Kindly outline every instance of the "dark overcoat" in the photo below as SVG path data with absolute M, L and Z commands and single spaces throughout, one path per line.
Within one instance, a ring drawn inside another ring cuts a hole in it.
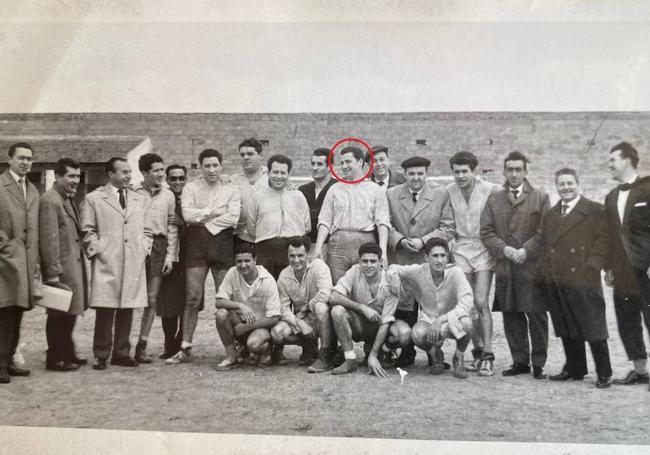
M 604 206 L 581 196 L 579 201 L 567 216 L 561 217 L 561 201 L 544 215 L 543 226 L 542 267 L 546 300 L 554 326 L 556 336 L 589 341 L 603 340 L 608 338 L 606 318 L 606 309 L 602 288 L 601 273 L 607 254 L 607 241 L 605 229 Z
M 481 240 L 497 262 L 495 273 L 495 294 L 493 311 L 514 312 L 546 312 L 541 286 L 538 281 L 539 267 L 539 255 L 542 237 L 541 228 L 542 215 L 550 208 L 548 196 L 545 191 L 533 187 L 525 179 L 522 193 L 516 200 L 507 187 L 500 191 L 491 194 L 486 203 L 481 216 Z M 503 255 L 506 246 L 526 249 L 527 259 L 522 265 L 514 264 Z

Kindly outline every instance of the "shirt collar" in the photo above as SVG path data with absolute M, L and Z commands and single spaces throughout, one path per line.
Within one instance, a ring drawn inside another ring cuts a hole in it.
M 638 176 L 638 174 L 635 174 L 635 175 L 628 180 L 628 181 L 622 183 L 627 183 L 631 184 L 635 182 L 637 180 Z
M 62 196 L 65 198 L 72 198 L 77 193 L 69 193 L 64 190 L 62 186 L 55 182 L 53 184 L 53 188 Z
M 578 195 L 577 197 L 572 200 L 568 202 L 561 201 L 562 206 L 563 205 L 567 205 L 568 206 L 568 210 L 573 210 L 573 209 L 577 204 L 579 201 L 581 197 L 581 195 Z
M 25 180 L 26 182 L 26 176 L 24 177 L 22 177 L 15 173 L 10 169 L 9 168 L 9 172 L 13 179 L 18 183 L 18 180 L 22 178 L 24 182 Z

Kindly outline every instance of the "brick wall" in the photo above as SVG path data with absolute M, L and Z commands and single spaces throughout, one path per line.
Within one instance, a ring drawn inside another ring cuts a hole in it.
M 237 145 L 243 138 L 251 136 L 270 141 L 264 152 L 267 157 L 275 153 L 285 153 L 294 159 L 294 175 L 309 175 L 309 157 L 314 147 L 329 147 L 342 137 L 357 136 L 373 145 L 384 144 L 390 148 L 393 165 L 397 168 L 401 160 L 416 153 L 432 160 L 432 175 L 450 175 L 447 158 L 457 150 L 469 150 L 478 155 L 481 169 L 495 171 L 488 179 L 501 182 L 502 158 L 511 150 L 518 149 L 526 153 L 532 161 L 529 172 L 530 181 L 545 188 L 556 201 L 552 173 L 561 166 L 576 167 L 581 174 L 583 191 L 587 196 L 601 200 L 613 183 L 609 179 L 605 164 L 609 148 L 622 140 L 627 140 L 636 146 L 641 155 L 641 174 L 648 173 L 650 157 L 647 146 L 650 136 L 650 113 L 392 113 L 388 114 L 6 114 L 0 115 L 0 136 L 41 135 L 125 135 L 150 137 L 155 151 L 163 156 L 167 162 L 196 163 L 198 153 L 205 147 L 215 147 L 225 155 L 225 174 L 238 171 Z M 416 145 L 418 139 L 426 139 L 426 145 Z

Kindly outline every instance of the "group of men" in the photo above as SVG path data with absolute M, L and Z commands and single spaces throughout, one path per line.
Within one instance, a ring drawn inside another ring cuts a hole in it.
M 176 163 L 166 167 L 159 155 L 149 152 L 138 159 L 143 182 L 131 188 L 131 169 L 125 158 L 112 158 L 106 163 L 107 184 L 87 194 L 80 209 L 73 198 L 80 180 L 80 164 L 64 157 L 55 164 L 55 184 L 41 196 L 27 178 L 35 152 L 27 143 L 16 143 L 9 149 L 9 169 L 0 178 L 0 383 L 30 373 L 13 362 L 22 314 L 38 297 L 39 281 L 73 290 L 69 312 L 48 310 L 46 369 L 71 372 L 87 361 L 77 356 L 72 338 L 76 318 L 89 306 L 96 310 L 93 350 L 95 370 L 105 370 L 109 364 L 131 367 L 153 362 L 146 347 L 156 314 L 161 317 L 165 341 L 161 357 L 168 364 L 191 362 L 193 340 L 208 270 L 216 285 L 216 326 L 227 355 L 215 368 L 225 372 L 247 362 L 261 366 L 287 363 L 282 350 L 287 343 L 303 347 L 299 362 L 311 373 L 346 374 L 359 368 L 353 342 L 362 342 L 368 371 L 383 378 L 387 368 L 413 365 L 417 347 L 427 352 L 430 374 L 438 375 L 450 368 L 456 378 L 466 378 L 471 370 L 485 377 L 494 375 L 492 310 L 503 312 L 504 329 L 513 362 L 503 376 L 531 373 L 538 379 L 546 377 L 549 311 L 556 335 L 562 338 L 566 357 L 564 368 L 550 380 L 582 380 L 587 373 L 585 342 L 590 344 L 597 371 L 596 387 L 649 383 L 642 320 L 650 331 L 650 178 L 637 176 L 638 152 L 626 142 L 613 146 L 608 157 L 611 176 L 621 184 L 609 193 L 604 206 L 581 195 L 577 171 L 565 167 L 557 171 L 554 178 L 560 201 L 551 208 L 548 195 L 526 179 L 530 161 L 521 151 L 510 152 L 504 160 L 505 183 L 501 188 L 478 177 L 478 160 L 471 152 L 458 152 L 449 159 L 454 182 L 446 187 L 427 182 L 430 160 L 416 156 L 402 161 L 403 174 L 390 170 L 388 147 L 373 147 L 375 164 L 365 180 L 368 157 L 359 147 L 347 146 L 338 153 L 341 183 L 329 176 L 328 149 L 316 149 L 311 156 L 312 181 L 296 189 L 290 181 L 293 160 L 284 155 L 272 155 L 263 166 L 262 143 L 249 137 L 238 148 L 243 173 L 222 177 L 223 156 L 215 149 L 205 149 L 198 156 L 202 177 L 189 182 L 186 168 Z M 620 336 L 634 368 L 623 378 L 612 381 L 601 274 L 614 289 L 614 302 Z M 134 357 L 129 343 L 134 308 L 144 308 Z M 441 347 L 446 339 L 456 340 L 451 365 L 445 362 Z M 466 364 L 463 357 L 471 341 L 472 361 Z M 493 307 L 489 300 L 493 278 L 495 283 Z

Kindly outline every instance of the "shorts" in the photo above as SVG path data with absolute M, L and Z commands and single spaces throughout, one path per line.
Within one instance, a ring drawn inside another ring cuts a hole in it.
M 496 261 L 482 243 L 477 239 L 463 239 L 455 242 L 453 246 L 452 251 L 456 265 L 459 266 L 464 273 L 474 273 L 484 271 L 494 271 L 496 267 Z
M 226 270 L 234 265 L 233 233 L 234 232 L 232 228 L 224 230 L 213 236 L 204 226 L 196 225 L 189 225 L 187 233 L 186 268 L 199 267 L 216 267 L 217 269 Z
M 153 237 L 152 247 L 150 254 L 145 261 L 146 275 L 147 280 L 154 278 L 162 277 L 162 270 L 166 256 L 168 243 L 166 236 L 158 235 Z
M 396 320 L 398 319 L 406 323 L 410 327 L 412 328 L 418 320 L 418 313 L 419 305 L 415 304 L 413 311 L 408 311 L 397 309 L 394 315 Z

